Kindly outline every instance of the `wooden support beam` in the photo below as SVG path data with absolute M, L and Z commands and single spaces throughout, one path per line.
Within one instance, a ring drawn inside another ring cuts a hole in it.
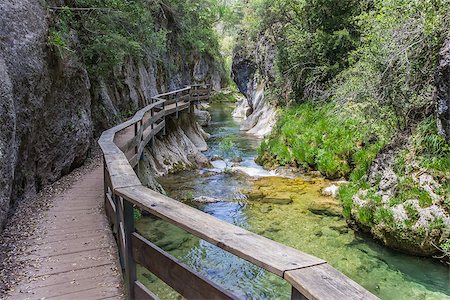
M 132 236 L 133 255 L 137 263 L 143 266 L 182 295 L 188 299 L 238 299 L 234 295 L 199 274 L 179 261 L 174 257 L 170 255 L 138 234 L 134 232 Z
M 123 200 L 123 204 L 124 230 L 124 239 L 125 243 L 124 247 L 125 253 L 124 252 L 125 266 L 125 279 L 126 277 L 128 295 L 130 300 L 136 299 L 135 292 L 135 282 L 137 279 L 135 262 L 133 256 L 132 249 L 133 251 L 132 245 L 131 234 L 135 231 L 134 224 L 134 209 L 132 204 L 128 201 Z
M 329 299 L 330 300 L 364 300 L 379 299 L 358 284 L 327 264 L 323 264 L 317 266 L 288 271 L 284 275 L 285 280 L 289 282 L 297 291 L 309 300 Z
M 159 298 L 142 284 L 141 282 L 137 281 L 136 280 L 134 287 L 134 291 L 135 299 L 144 300 L 159 300 Z

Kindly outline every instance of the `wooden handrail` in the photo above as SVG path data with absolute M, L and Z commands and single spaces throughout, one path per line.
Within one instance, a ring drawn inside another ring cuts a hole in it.
M 118 242 L 121 262 L 124 269 L 129 299 L 153 299 L 157 297 L 149 291 L 137 280 L 135 264 L 140 263 L 181 294 L 188 298 L 230 299 L 237 298 L 229 292 L 213 283 L 140 236 L 134 229 L 133 207 L 137 207 L 144 211 L 179 227 L 202 239 L 285 279 L 292 287 L 292 299 L 376 299 L 376 297 L 356 283 L 330 266 L 323 260 L 250 232 L 237 226 L 227 223 L 196 209 L 154 191 L 142 185 L 133 168 L 137 166 L 146 145 L 158 134 L 165 132 L 165 117 L 174 114 L 178 117 L 178 113 L 192 108 L 192 103 L 210 96 L 209 86 L 205 89 L 203 84 L 190 87 L 159 95 L 151 98 L 152 103 L 140 110 L 129 120 L 103 132 L 98 142 L 103 152 L 104 160 L 105 210 Z M 175 98 L 169 101 L 162 97 Z M 151 258 L 147 257 L 149 253 L 153 253 Z M 168 273 L 167 268 L 175 270 Z

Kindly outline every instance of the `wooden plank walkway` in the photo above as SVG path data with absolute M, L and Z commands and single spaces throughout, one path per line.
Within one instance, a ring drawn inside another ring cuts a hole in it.
M 41 234 L 29 242 L 28 255 L 23 258 L 36 267 L 26 270 L 27 279 L 19 283 L 14 292 L 9 299 L 124 299 L 122 278 L 117 251 L 117 247 L 104 212 L 103 179 L 103 168 L 99 166 L 82 177 L 69 189 L 61 195 L 55 198 L 53 207 L 49 209 L 46 217 L 37 227 Z

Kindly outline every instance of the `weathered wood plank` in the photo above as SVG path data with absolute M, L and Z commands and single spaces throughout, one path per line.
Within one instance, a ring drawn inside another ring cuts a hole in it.
M 204 100 L 208 100 L 209 99 L 209 95 L 201 95 L 193 98 L 198 101 Z
M 183 229 L 221 248 L 269 271 L 281 277 L 282 277 L 285 271 L 324 263 L 325 261 L 250 232 L 237 226 L 229 224 L 205 213 L 142 186 L 126 188 L 115 190 L 120 195 L 130 201 L 142 209 Z
M 129 163 L 133 168 L 138 164 L 140 157 L 139 153 L 138 153 L 134 155 L 129 159 Z
M 187 95 L 182 95 L 178 97 L 178 102 L 184 102 L 189 101 L 190 97 L 190 94 L 185 94 Z
M 182 89 L 181 89 L 165 93 L 161 94 L 160 94 L 156 97 L 160 98 L 166 96 L 172 95 L 178 93 L 186 91 L 188 91 L 192 88 L 190 86 Z
M 117 227 L 115 218 L 116 212 L 116 208 L 111 196 L 112 195 L 108 193 L 106 197 L 105 205 L 105 209 L 106 215 L 110 224 L 113 228 L 113 232 L 116 233 L 117 233 Z
M 143 126 L 142 125 L 144 131 L 152 124 L 159 120 L 165 116 L 165 112 L 164 110 L 160 110 L 162 111 L 156 113 L 152 116 L 151 116 L 146 120 L 144 121 Z
M 177 107 L 173 106 L 175 107 L 168 108 L 164 111 L 166 111 L 166 115 L 170 115 L 177 112 L 177 111 L 181 111 L 186 109 L 189 108 L 190 104 L 189 102 L 187 103 L 183 103 L 181 104 Z
M 125 153 L 129 151 L 134 148 L 139 141 L 140 137 L 139 134 L 138 136 L 134 136 L 130 139 L 128 141 L 125 145 L 121 146 L 118 147 Z
M 129 296 L 132 299 L 136 299 L 135 293 L 134 284 L 137 279 L 135 260 L 133 259 L 132 252 L 131 235 L 135 230 L 134 224 L 134 220 L 133 205 L 127 201 L 123 201 L 123 207 L 124 229 L 124 239 L 125 243 L 124 247 L 125 253 L 124 252 L 125 264 L 125 277 L 127 284 Z
M 133 256 L 137 262 L 143 266 L 170 286 L 175 290 L 188 299 L 237 299 L 234 295 L 200 275 L 182 263 L 153 244 L 137 233 L 132 233 L 132 240 Z
M 159 298 L 142 284 L 141 282 L 137 281 L 136 281 L 134 286 L 135 294 L 136 299 L 143 300 L 159 300 Z
M 307 298 L 298 291 L 298 290 L 293 287 L 291 289 L 291 300 L 307 300 Z
M 107 166 L 110 175 L 111 183 L 113 190 L 122 187 L 137 185 L 141 185 L 141 183 L 137 177 L 132 167 L 128 161 L 123 153 L 118 154 L 105 155 L 105 162 Z
M 346 299 L 351 300 L 362 299 L 360 300 L 377 299 L 378 298 L 350 279 L 329 265 L 327 264 L 320 265 L 286 272 L 284 278 L 296 289 L 308 299 L 312 300 L 317 299 L 344 300 Z

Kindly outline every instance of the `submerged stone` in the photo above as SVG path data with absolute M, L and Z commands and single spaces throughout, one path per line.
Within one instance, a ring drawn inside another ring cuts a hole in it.
M 275 195 L 266 196 L 260 200 L 264 203 L 283 204 L 286 205 L 291 203 L 293 202 L 292 198 L 288 195 L 284 194 L 279 194 Z
M 193 201 L 201 203 L 214 203 L 221 202 L 221 200 L 213 197 L 201 196 L 197 197 L 191 200 Z
M 319 215 L 333 216 L 337 216 L 341 217 L 342 215 L 342 208 L 339 202 L 333 199 L 327 198 L 329 199 L 317 199 L 319 200 L 313 202 L 309 205 L 308 210 L 313 213 Z

